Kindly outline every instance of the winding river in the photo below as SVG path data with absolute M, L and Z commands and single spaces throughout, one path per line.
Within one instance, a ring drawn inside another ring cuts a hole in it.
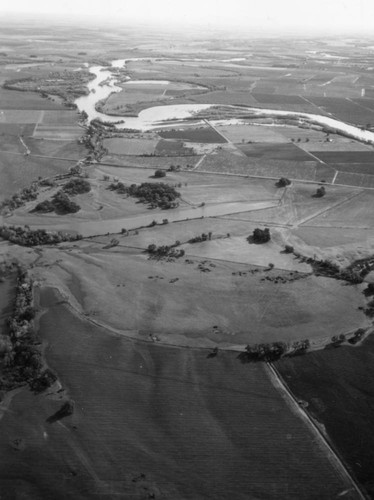
M 99 112 L 94 108 L 98 101 L 108 98 L 111 93 L 119 92 L 123 89 L 117 85 L 116 75 L 102 66 L 93 66 L 88 70 L 96 76 L 88 85 L 89 95 L 78 98 L 75 102 L 79 110 L 87 113 L 89 121 L 96 119 L 116 124 L 117 129 L 129 128 L 139 130 L 145 130 L 158 127 L 167 120 L 182 120 L 190 117 L 197 112 L 215 106 L 211 104 L 197 104 L 171 105 L 151 107 L 140 112 L 138 117 L 112 116 Z M 305 122 L 315 124 L 333 129 L 352 138 L 369 143 L 374 145 L 374 133 L 332 118 L 325 116 L 300 112 L 284 111 L 231 105 L 232 108 L 243 109 L 254 116 L 264 114 L 280 118 L 295 117 Z M 112 61 L 111 66 L 118 69 L 125 68 L 127 61 L 141 60 L 138 58 L 120 59 Z

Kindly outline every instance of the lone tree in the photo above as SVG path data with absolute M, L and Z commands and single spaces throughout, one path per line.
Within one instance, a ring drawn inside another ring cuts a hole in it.
M 317 188 L 316 192 L 314 196 L 314 197 L 318 198 L 322 197 L 326 194 L 326 190 L 324 186 L 320 186 L 322 187 Z
M 154 177 L 157 178 L 161 178 L 166 176 L 166 174 L 165 170 L 159 169 L 157 169 L 154 174 Z
M 276 186 L 279 187 L 285 187 L 291 184 L 291 182 L 288 178 L 282 177 L 277 181 Z
M 259 244 L 268 242 L 270 239 L 270 232 L 269 228 L 261 229 L 257 228 L 252 232 L 254 233 L 247 238 L 248 242 L 251 242 Z

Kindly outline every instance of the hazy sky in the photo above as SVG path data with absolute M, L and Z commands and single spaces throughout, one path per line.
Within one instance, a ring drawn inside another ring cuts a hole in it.
M 192 24 L 223 27 L 228 26 L 256 27 L 266 29 L 298 28 L 301 32 L 315 30 L 335 33 L 341 31 L 371 31 L 374 35 L 374 0 L 182 0 L 41 0 L 0 0 L 0 15 L 6 12 L 44 14 L 53 14 L 59 17 L 80 17 L 84 15 L 123 23 L 127 21 L 141 21 L 145 23 Z

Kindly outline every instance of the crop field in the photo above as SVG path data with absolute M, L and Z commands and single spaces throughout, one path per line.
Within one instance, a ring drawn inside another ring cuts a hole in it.
M 6 413 L 2 421 L 1 446 L 4 451 L 1 458 L 1 482 L 13 496 L 32 492 L 35 498 L 44 495 L 61 500 L 68 496 L 76 499 L 124 495 L 129 498 L 148 496 L 193 500 L 200 498 L 219 500 L 230 497 L 240 499 L 255 498 L 309 500 L 311 487 L 320 500 L 330 500 L 349 487 L 336 470 L 308 427 L 288 405 L 263 365 L 247 365 L 239 363 L 235 354 L 223 353 L 213 360 L 206 359 L 206 352 L 179 350 L 147 344 L 133 344 L 98 327 L 80 320 L 58 302 L 60 297 L 50 292 L 42 294 L 42 306 L 50 308 L 41 321 L 41 338 L 48 343 L 47 362 L 58 373 L 68 394 L 76 403 L 75 415 L 64 419 L 64 425 L 48 425 L 44 421 L 59 408 L 64 400 L 56 401 L 24 391 L 16 396 L 12 405 L 13 413 Z M 16 453 L 9 447 L 9 441 L 20 437 L 27 443 L 24 453 Z M 48 442 L 42 439 L 36 429 L 48 432 Z
M 365 163 L 335 163 L 331 165 L 338 171 L 341 172 L 346 172 L 355 174 L 374 175 L 374 166 L 373 164 L 368 162 L 363 162 Z
M 349 185 L 353 186 L 370 188 L 374 188 L 374 175 L 367 175 L 356 173 L 343 172 L 339 172 L 335 180 L 335 184 Z
M 374 151 L 313 151 L 313 155 L 317 156 L 319 158 L 323 161 L 330 164 L 335 163 L 365 163 L 374 164 Z
M 253 92 L 252 94 L 256 101 L 260 103 L 273 104 L 282 104 L 286 105 L 291 104 L 305 104 L 305 100 L 301 96 L 297 95 L 287 95 L 271 94 L 267 94 L 257 93 Z
M 64 106 L 55 102 L 55 101 L 43 98 L 38 93 L 15 91 L 0 88 L 0 96 L 1 110 L 67 110 Z
M 360 125 L 364 125 L 374 122 L 374 112 L 359 106 L 350 100 L 337 97 L 308 97 L 309 100 L 318 106 L 323 108 L 330 113 L 339 119 L 349 123 L 356 123 Z
M 66 126 L 71 126 L 76 125 L 78 120 L 79 116 L 76 110 L 62 110 L 56 111 L 44 110 L 42 116 L 42 122 L 44 126 L 50 125 L 57 126 L 55 125 Z
M 186 154 L 193 155 L 193 150 L 191 147 L 187 147 L 182 140 L 161 139 L 158 143 L 155 150 L 157 154 L 162 155 L 167 155 L 178 156 Z
M 78 139 L 82 136 L 84 132 L 82 128 L 78 126 L 64 126 L 40 125 L 38 124 L 35 128 L 34 132 L 33 137 L 37 139 L 44 139 L 66 141 L 70 141 Z
M 313 157 L 293 144 L 287 144 L 273 143 L 267 142 L 269 143 L 245 144 L 239 144 L 238 147 L 249 159 L 274 160 L 283 160 L 304 162 L 313 161 Z
M 212 128 L 210 127 L 200 127 L 195 129 L 187 128 L 167 130 L 158 131 L 158 134 L 162 137 L 166 139 L 180 139 L 187 142 L 206 143 L 216 143 L 218 144 L 226 142 L 225 139 Z
M 369 336 L 362 345 L 355 348 L 343 347 L 312 353 L 304 358 L 285 359 L 275 364 L 295 396 L 305 401 L 309 404 L 307 411 L 324 426 L 331 440 L 359 481 L 366 489 L 371 497 L 374 493 L 374 484 L 372 470 L 372 466 L 374 459 L 374 442 L 372 428 L 372 422 L 374 417 L 372 401 L 374 397 L 373 376 L 373 358 L 374 348 L 373 337 Z
M 193 95 L 188 96 L 190 100 L 197 103 L 210 104 L 229 104 L 236 105 L 257 106 L 258 104 L 252 95 L 247 91 L 243 92 L 221 91 L 213 91 L 208 93 Z M 223 78 L 221 84 L 225 84 L 225 80 Z
M 270 143 L 285 143 L 290 141 L 282 135 L 281 132 L 266 126 L 242 125 L 219 125 L 219 121 L 215 127 L 228 139 L 234 143 L 250 142 L 261 143 L 269 142 Z
M 157 145 L 158 140 L 150 139 L 151 140 L 143 139 L 137 139 L 133 138 L 129 139 L 125 138 L 112 138 L 103 140 L 103 146 L 108 150 L 108 154 L 121 155 L 132 155 L 153 154 Z

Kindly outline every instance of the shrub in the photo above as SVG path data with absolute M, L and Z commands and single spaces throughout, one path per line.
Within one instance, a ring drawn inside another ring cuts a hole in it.
M 262 229 L 256 228 L 253 232 L 253 234 L 248 237 L 247 240 L 254 243 L 260 244 L 268 242 L 270 239 L 270 232 L 269 228 Z
M 157 178 L 161 178 L 166 176 L 166 174 L 165 170 L 159 169 L 157 169 L 154 174 L 154 177 Z
M 279 187 L 285 187 L 291 184 L 291 182 L 288 178 L 282 177 L 277 181 L 276 186 Z
M 326 190 L 324 186 L 320 186 L 322 187 L 317 188 L 316 192 L 313 196 L 317 198 L 323 197 L 326 193 Z
M 70 195 L 82 194 L 90 191 L 91 187 L 90 183 L 86 180 L 81 178 L 75 178 L 73 179 L 72 179 L 67 183 L 63 186 L 63 191 L 66 193 Z

